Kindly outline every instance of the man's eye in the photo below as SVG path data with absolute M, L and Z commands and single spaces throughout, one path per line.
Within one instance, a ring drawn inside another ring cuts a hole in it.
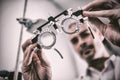
M 77 37 L 73 37 L 75 38 L 71 39 L 72 44 L 74 44 L 78 43 L 78 38 Z
M 84 33 L 80 35 L 82 38 L 85 38 L 89 36 L 91 34 L 89 33 Z

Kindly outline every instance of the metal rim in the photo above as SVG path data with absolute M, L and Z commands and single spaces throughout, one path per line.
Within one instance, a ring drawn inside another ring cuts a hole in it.
M 45 32 L 44 32 L 40 34 L 38 38 L 41 38 L 39 39 L 38 40 L 38 41 L 41 46 L 42 47 L 46 49 L 50 49 L 53 45 L 54 47 L 54 45 L 56 42 L 56 37 L 54 33 L 52 32 L 47 32 L 49 31 Z M 53 36 L 54 40 L 52 44 L 48 46 L 46 46 L 42 43 L 41 36 L 45 35 L 43 34 L 49 34 Z
M 78 20 L 75 19 L 76 18 L 69 17 L 67 19 L 66 17 L 63 21 L 62 19 L 61 25 L 62 25 L 64 24 L 65 20 L 69 19 L 73 19 L 75 20 L 77 25 L 76 29 L 72 32 L 69 32 L 65 30 L 63 26 L 62 27 L 62 29 L 65 33 L 70 34 L 77 33 L 75 32 L 79 31 L 79 25 L 77 24 L 79 24 Z

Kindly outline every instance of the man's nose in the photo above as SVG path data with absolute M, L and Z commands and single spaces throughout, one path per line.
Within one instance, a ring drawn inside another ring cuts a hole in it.
M 83 39 L 79 37 L 79 45 L 81 48 L 85 48 L 87 44 L 86 43 L 84 39 L 83 41 Z

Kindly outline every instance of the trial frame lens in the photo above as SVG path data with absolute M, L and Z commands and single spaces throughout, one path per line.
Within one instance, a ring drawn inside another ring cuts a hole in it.
M 80 27 L 79 22 L 77 19 L 71 17 L 67 17 L 69 18 L 65 18 L 64 21 L 63 19 L 61 23 L 62 29 L 65 33 L 70 34 L 77 33 L 75 32 L 79 31 L 79 25 Z M 75 25 L 73 26 L 75 26 L 73 30 L 70 30 L 71 26 Z
M 42 47 L 46 49 L 50 49 L 53 45 L 54 47 L 54 45 L 56 42 L 56 37 L 54 33 L 52 32 L 46 31 L 48 32 L 45 32 L 41 33 L 38 37 L 38 42 L 41 46 Z

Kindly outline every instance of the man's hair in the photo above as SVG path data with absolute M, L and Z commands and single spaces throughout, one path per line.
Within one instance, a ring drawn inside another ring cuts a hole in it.
M 111 24 L 112 25 L 108 25 L 102 24 L 104 23 L 99 20 L 100 19 L 94 18 L 89 18 L 89 21 L 95 26 L 91 26 L 91 27 L 93 30 L 98 29 L 99 29 L 99 30 L 103 35 L 103 36 L 109 40 L 115 45 L 119 46 L 120 48 L 120 28 L 119 30 L 117 25 L 116 27 Z M 98 24 L 98 22 L 99 22 L 99 23 Z M 98 25 L 99 24 L 101 25 Z

